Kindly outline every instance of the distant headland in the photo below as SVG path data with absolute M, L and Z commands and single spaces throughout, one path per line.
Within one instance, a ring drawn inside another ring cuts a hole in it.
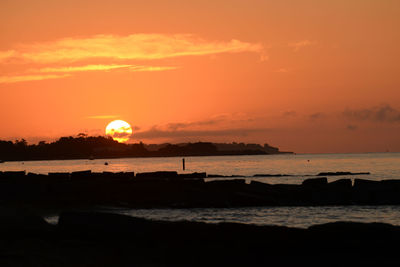
M 185 156 L 213 156 L 236 155 L 257 155 L 280 154 L 290 154 L 294 152 L 281 152 L 279 148 L 268 145 L 237 143 L 223 143 L 201 142 L 172 144 L 168 143 L 158 144 L 146 144 L 142 143 L 130 144 L 120 143 L 114 140 L 110 137 L 98 136 L 88 136 L 84 134 L 80 134 L 76 137 L 62 137 L 56 141 L 48 143 L 42 140 L 37 144 L 28 144 L 25 139 L 13 141 L 0 141 L 0 160 L 4 161 L 49 160 L 80 159 L 113 158 L 136 157 L 162 157 Z

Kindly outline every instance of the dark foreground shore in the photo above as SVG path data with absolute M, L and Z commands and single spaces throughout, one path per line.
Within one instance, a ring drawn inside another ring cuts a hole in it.
M 94 173 L 87 172 L 57 173 L 47 175 L 29 174 L 22 172 L 0 172 L 0 266 L 195 266 L 399 266 L 400 262 L 397 251 L 400 240 L 400 227 L 378 223 L 369 224 L 349 222 L 339 222 L 312 226 L 306 229 L 271 226 L 261 226 L 230 223 L 211 224 L 196 222 L 172 222 L 154 221 L 120 215 L 94 212 L 77 212 L 83 208 L 90 211 L 96 210 L 96 206 L 121 206 L 133 208 L 218 207 L 302 205 L 400 204 L 400 180 L 374 181 L 355 179 L 354 185 L 349 177 L 328 183 L 326 177 L 307 179 L 300 185 L 273 185 L 257 182 L 245 183 L 244 179 L 205 181 L 206 173 L 198 173 L 179 175 L 175 172 L 135 173 Z M 48 224 L 41 216 L 50 212 L 59 215 L 58 225 Z M 351 175 L 345 172 L 338 175 Z
M 49 209 L 62 210 L 66 208 L 91 207 L 98 205 L 134 208 L 182 208 L 215 207 L 277 206 L 344 205 L 400 205 L 400 180 L 389 180 L 375 181 L 364 179 L 350 179 L 351 173 L 342 172 L 338 173 L 325 173 L 325 175 L 342 175 L 341 179 L 328 183 L 327 178 L 320 176 L 304 180 L 302 184 L 270 184 L 253 181 L 249 184 L 243 179 L 225 179 L 209 181 L 204 180 L 208 177 L 205 173 L 179 174 L 173 172 L 131 173 L 93 173 L 88 171 L 68 173 L 55 173 L 44 175 L 21 172 L 0 172 L 0 205 L 19 207 L 25 206 L 37 209 Z
M 400 227 L 375 223 L 367 224 L 348 222 L 339 222 L 312 226 L 306 229 L 271 226 L 260 226 L 229 223 L 211 224 L 195 222 L 172 222 L 154 221 L 113 214 L 86 212 L 61 212 L 58 225 L 51 225 L 37 215 L 2 210 L 0 218 L 0 266 L 180 266 L 399 266 L 398 247 L 400 240 Z

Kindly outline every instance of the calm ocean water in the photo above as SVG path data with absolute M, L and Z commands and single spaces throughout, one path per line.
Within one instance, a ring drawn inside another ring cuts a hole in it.
M 400 153 L 367 153 L 363 154 L 327 154 L 267 155 L 235 156 L 185 157 L 186 170 L 182 171 L 182 157 L 152 158 L 132 158 L 110 159 L 82 160 L 27 161 L 7 162 L 0 164 L 0 171 L 22 171 L 46 174 L 50 172 L 67 172 L 89 170 L 96 172 L 108 171 L 115 172 L 127 171 L 144 172 L 165 170 L 183 173 L 194 172 L 207 172 L 207 174 L 234 175 L 243 175 L 249 177 L 255 174 L 283 174 L 294 175 L 289 177 L 278 177 L 260 178 L 259 180 L 270 183 L 301 183 L 304 179 L 322 172 L 348 171 L 353 172 L 370 172 L 371 175 L 353 176 L 349 178 L 362 178 L 375 180 L 388 179 L 400 179 Z M 330 181 L 344 177 L 329 177 Z
M 207 172 L 207 174 L 234 175 L 242 175 L 247 176 L 247 181 L 252 179 L 270 183 L 289 183 L 296 184 L 321 172 L 335 172 L 339 171 L 360 172 L 370 172 L 370 175 L 329 177 L 330 181 L 342 178 L 361 178 L 374 180 L 391 179 L 400 179 L 400 153 L 367 153 L 363 154 L 313 154 L 279 155 L 233 156 L 205 157 L 186 157 L 186 171 L 182 171 L 182 157 L 158 158 L 134 158 L 112 159 L 82 160 L 7 162 L 0 164 L 0 171 L 18 171 L 23 170 L 34 173 L 65 172 L 88 170 L 95 172 L 110 171 L 115 172 L 126 171 L 143 172 L 165 170 L 183 172 Z M 161 210 L 157 209 L 147 210 L 125 210 L 117 209 L 111 211 L 126 214 L 153 219 L 180 220 L 188 220 L 212 222 L 219 222 L 223 221 L 247 223 L 284 225 L 288 226 L 307 227 L 313 224 L 342 220 L 368 222 L 386 222 L 400 226 L 400 207 L 394 206 L 363 207 L 357 206 L 348 206 L 344 207 L 266 207 L 219 209 L 193 209 Z M 255 174 L 286 174 L 294 176 L 286 177 L 251 178 Z

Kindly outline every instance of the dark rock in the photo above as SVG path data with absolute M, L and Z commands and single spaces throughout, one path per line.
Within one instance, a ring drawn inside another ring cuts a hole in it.
M 325 205 L 347 205 L 352 204 L 353 199 L 352 198 L 352 183 L 351 179 L 341 179 L 328 183 L 327 187 L 321 195 L 321 199 Z
M 71 173 L 71 175 L 85 175 L 90 174 L 93 172 L 90 170 L 86 170 L 82 171 L 76 171 Z
M 129 181 L 134 179 L 135 177 L 135 173 L 133 172 L 116 172 L 118 173 L 112 172 L 101 172 L 103 173 L 95 174 L 91 174 L 97 178 L 101 178 L 102 180 L 111 182 L 114 181 Z
M 301 186 L 302 188 L 301 193 L 298 198 L 301 200 L 303 200 L 305 205 L 334 205 L 339 204 L 344 202 L 343 198 L 340 194 L 341 190 L 335 189 L 328 185 L 326 176 L 321 178 L 316 178 L 308 179 L 304 180 Z
M 4 173 L 3 171 L 3 176 L 7 178 L 21 178 L 25 176 L 26 174 L 26 172 L 24 171 L 5 171 Z
M 71 180 L 68 173 L 51 173 L 47 175 L 19 172 L 5 172 L 1 173 L 0 202 L 6 205 L 19 203 L 38 207 L 61 206 L 89 206 L 102 205 L 125 206 L 135 208 L 172 208 L 183 207 L 187 208 L 204 207 L 229 207 L 275 205 L 286 205 L 290 206 L 309 205 L 400 205 L 400 180 L 388 180 L 378 181 L 359 179 L 355 179 L 353 188 L 350 179 L 341 179 L 327 184 L 327 177 L 321 177 L 304 180 L 301 185 L 291 184 L 269 184 L 253 181 L 247 185 L 244 179 L 220 179 L 204 182 L 204 178 L 196 178 L 206 176 L 206 173 L 196 173 L 179 175 L 175 172 L 161 172 L 139 173 L 134 178 L 134 172 L 126 172 L 114 173 L 110 172 L 96 173 L 89 171 L 71 173 Z
M 379 187 L 380 183 L 379 181 L 368 180 L 362 179 L 355 179 L 354 182 L 354 189 L 377 189 L 375 188 Z
M 158 171 L 156 172 L 151 172 L 137 173 L 136 175 L 136 179 L 164 179 L 168 180 L 172 179 L 176 179 L 179 177 L 176 171 Z
M 135 173 L 133 172 L 117 172 L 119 173 L 114 173 L 113 177 L 114 179 L 123 180 L 130 180 L 135 178 Z
M 52 182 L 52 178 L 50 176 L 42 174 L 28 173 L 23 179 L 22 181 L 27 183 L 28 184 L 39 185 L 42 183 L 47 183 Z
M 70 179 L 71 175 L 70 173 L 60 172 L 51 172 L 47 174 L 49 175 L 48 176 L 55 179 L 66 180 Z
M 273 186 L 267 183 L 260 182 L 256 181 L 252 181 L 251 180 L 250 185 L 251 190 L 255 191 L 264 192 L 271 190 L 273 187 Z
M 225 177 L 227 176 L 215 174 L 208 174 L 207 177 L 210 178 L 220 178 Z
M 376 181 L 360 179 L 355 179 L 353 189 L 353 199 L 355 203 L 364 205 L 368 204 L 369 205 L 379 205 L 390 204 L 390 199 L 387 191 L 384 187 L 380 181 Z
M 206 178 L 207 176 L 206 172 L 202 172 L 200 173 L 194 172 L 196 173 L 180 174 L 179 173 L 179 177 L 187 179 L 190 178 Z
M 322 187 L 327 185 L 327 179 L 326 177 L 323 177 L 319 178 L 312 178 L 304 180 L 302 183 L 303 186 L 312 187 Z
M 123 176 L 126 177 L 130 178 L 134 178 L 135 176 L 135 172 L 131 171 L 133 172 L 124 172 Z
M 241 187 L 245 185 L 245 179 L 234 179 L 230 180 L 218 180 L 210 181 L 206 182 L 207 185 L 218 186 L 222 186 L 226 188 L 229 187 L 234 187 L 239 186 Z
M 382 203 L 386 204 L 399 205 L 400 203 L 400 180 L 381 180 L 379 186 L 377 186 L 377 191 L 374 192 L 376 200 L 377 199 Z
M 399 190 L 400 188 L 400 180 L 390 179 L 386 179 L 388 180 L 382 180 L 380 181 L 381 185 L 383 185 L 385 187 L 390 187 L 388 188 Z
M 352 180 L 350 179 L 338 179 L 338 180 L 330 182 L 328 185 L 333 188 L 338 189 L 346 189 L 350 190 L 352 187 Z
M 286 204 L 285 200 L 285 196 L 288 196 L 290 190 L 286 190 L 281 188 L 280 189 L 275 185 L 273 185 L 256 181 L 251 181 L 249 185 L 246 188 L 246 192 L 250 192 L 254 194 L 256 194 L 252 196 L 260 200 L 260 204 L 258 205 L 278 206 Z
M 73 172 L 71 174 L 71 179 L 76 180 L 82 180 L 89 179 L 91 178 L 91 174 L 92 174 L 91 170 L 87 170 L 83 171 L 79 171 Z

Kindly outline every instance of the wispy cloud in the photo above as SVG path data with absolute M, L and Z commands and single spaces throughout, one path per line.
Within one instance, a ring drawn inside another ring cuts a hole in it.
M 304 40 L 300 41 L 287 44 L 289 45 L 287 46 L 292 47 L 294 52 L 298 52 L 301 49 L 305 47 L 312 46 L 317 44 L 317 42 L 308 40 Z
M 345 117 L 352 120 L 359 121 L 383 122 L 387 122 L 391 123 L 396 122 L 400 122 L 400 111 L 387 104 L 383 104 L 378 106 L 362 109 L 347 109 L 341 114 Z
M 16 52 L 13 50 L 8 50 L 4 51 L 0 51 L 0 62 L 4 61 L 11 58 L 15 55 Z
M 50 42 L 20 45 L 11 51 L 0 51 L 0 59 L 4 60 L 11 58 L 21 59 L 30 62 L 42 63 L 73 62 L 97 58 L 115 59 L 124 60 L 149 60 L 160 59 L 184 56 L 191 56 L 206 55 L 222 53 L 257 52 L 262 52 L 263 48 L 262 45 L 245 42 L 239 40 L 223 41 L 207 41 L 190 34 L 133 34 L 128 36 L 106 35 L 97 35 L 85 38 L 66 38 Z
M 31 69 L 30 72 L 51 73 L 70 73 L 74 72 L 95 71 L 106 71 L 110 70 L 127 68 L 131 71 L 158 71 L 173 70 L 179 68 L 175 66 L 155 66 L 133 65 L 116 65 L 118 64 L 103 65 L 91 65 L 77 66 L 55 67 L 49 67 L 37 69 Z
M 126 65 L 120 65 L 112 64 L 110 65 L 91 65 L 77 66 L 55 67 L 48 67 L 36 69 L 30 69 L 25 72 L 27 74 L 20 74 L 5 76 L 0 76 L 0 84 L 9 83 L 13 83 L 29 81 L 35 81 L 51 79 L 56 79 L 68 77 L 72 76 L 72 73 L 78 72 L 97 71 L 107 71 L 126 68 L 133 72 L 150 71 L 160 71 L 173 70 L 179 68 L 174 66 L 158 66 Z
M 129 70 L 134 72 L 149 71 L 151 72 L 156 71 L 161 71 L 174 70 L 179 68 L 180 67 L 172 66 L 133 66 L 129 68 Z
M 133 64 L 137 61 L 147 61 L 187 56 L 194 56 L 213 55 L 221 53 L 230 53 L 253 52 L 264 55 L 263 46 L 258 43 L 251 43 L 233 39 L 229 41 L 209 41 L 190 34 L 132 34 L 127 36 L 109 35 L 96 35 L 88 37 L 66 38 L 48 42 L 18 45 L 8 50 L 0 51 L 0 65 L 17 63 L 23 67 L 29 64 L 31 68 L 6 76 L 0 77 L 0 83 L 11 83 L 23 81 L 53 79 L 66 77 L 76 72 L 99 71 L 108 71 L 118 69 L 124 69 L 135 72 L 150 72 L 174 70 L 180 68 L 175 66 L 141 65 Z M 52 73 L 55 75 L 41 75 L 37 73 Z
M 63 78 L 71 76 L 70 74 L 62 74 L 58 75 L 54 74 L 51 74 L 47 75 L 25 75 L 5 76 L 1 76 L 0 79 L 0 84 L 15 83 L 19 82 L 32 81 L 38 81 L 52 79 L 56 79 Z
M 77 66 L 57 67 L 51 67 L 41 68 L 37 70 L 34 69 L 30 71 L 36 72 L 35 71 L 43 73 L 60 73 L 58 72 L 67 73 L 76 72 L 87 71 L 91 71 L 110 70 L 124 68 L 133 67 L 133 65 L 118 65 L 112 64 L 110 65 L 93 65 Z

